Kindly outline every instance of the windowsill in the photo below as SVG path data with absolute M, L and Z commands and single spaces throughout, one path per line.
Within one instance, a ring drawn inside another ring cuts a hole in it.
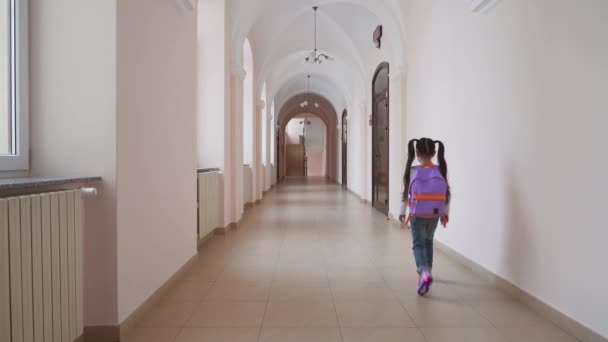
M 198 173 L 205 173 L 218 172 L 222 171 L 218 168 L 206 168 L 202 169 L 198 169 L 197 172 Z
M 56 186 L 61 186 L 71 184 L 77 184 L 95 182 L 101 181 L 102 177 L 83 177 L 81 178 L 14 178 L 0 179 L 0 192 L 8 191 L 12 192 L 23 191 L 28 191 Z

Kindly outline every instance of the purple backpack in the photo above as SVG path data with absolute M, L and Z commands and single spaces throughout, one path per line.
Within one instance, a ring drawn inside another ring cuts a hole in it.
M 427 217 L 440 217 L 446 213 L 446 195 L 448 191 L 448 186 L 447 182 L 441 173 L 438 166 L 418 166 L 413 169 L 408 193 L 409 199 L 410 216 Z

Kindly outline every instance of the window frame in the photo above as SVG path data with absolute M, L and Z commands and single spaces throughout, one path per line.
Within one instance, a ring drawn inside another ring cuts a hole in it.
M 15 153 L 10 155 L 0 155 L 0 171 L 23 171 L 29 169 L 29 38 L 29 0 L 10 0 L 15 14 L 14 18 L 15 22 L 11 27 L 11 36 L 10 43 L 13 47 L 11 56 L 13 65 L 10 71 L 12 78 L 11 111 L 11 115 L 14 119 L 12 137 L 14 144 Z

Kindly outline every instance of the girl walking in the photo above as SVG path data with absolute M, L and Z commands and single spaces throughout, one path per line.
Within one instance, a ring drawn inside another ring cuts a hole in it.
M 433 281 L 432 271 L 433 261 L 433 242 L 435 231 L 440 221 L 445 228 L 449 219 L 450 188 L 447 179 L 447 164 L 445 158 L 445 146 L 441 141 L 424 138 L 411 140 L 408 145 L 408 158 L 404 178 L 403 204 L 400 215 L 400 221 L 411 227 L 413 239 L 413 249 L 419 280 L 417 292 L 420 296 L 428 293 Z M 420 166 L 411 167 L 415 158 L 419 160 Z M 434 164 L 432 160 L 437 155 L 438 165 Z M 409 209 L 409 215 L 406 216 L 406 209 Z

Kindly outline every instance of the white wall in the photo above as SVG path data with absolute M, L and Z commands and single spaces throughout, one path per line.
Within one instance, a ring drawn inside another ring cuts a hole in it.
M 116 2 L 105 0 L 80 1 L 68 0 L 30 0 L 30 33 L 31 175 L 48 177 L 101 176 L 105 180 L 99 187 L 100 195 L 85 201 L 84 309 L 84 323 L 88 326 L 116 325 L 117 319 L 116 236 Z
M 505 0 L 487 14 L 471 14 L 464 2 L 448 0 L 413 0 L 408 9 L 408 81 L 407 102 L 408 138 L 427 136 L 443 140 L 447 146 L 447 157 L 453 190 L 452 225 L 438 234 L 438 239 L 569 316 L 608 337 L 607 295 L 608 279 L 604 263 L 608 231 L 602 222 L 608 188 L 605 178 L 608 168 L 604 135 L 608 125 L 606 91 L 608 48 L 605 37 L 608 30 L 608 2 L 601 0 L 572 1 L 568 0 Z M 585 291 L 578 291 L 583 278 Z
M 357 103 L 351 103 L 351 108 L 348 113 L 348 157 L 347 161 L 348 167 L 348 188 L 362 198 L 366 198 L 366 186 L 369 173 L 368 169 L 372 167 L 367 163 L 367 149 L 369 144 L 366 135 L 368 125 L 369 115 L 366 110 L 365 106 L 365 102 Z
M 198 167 L 203 168 L 219 168 L 224 169 L 225 162 L 224 157 L 224 143 L 226 104 L 226 90 L 229 86 L 226 76 L 226 70 L 230 64 L 229 58 L 226 52 L 226 40 L 223 34 L 226 20 L 226 9 L 225 0 L 200 0 L 198 6 L 198 67 L 192 70 L 198 70 L 198 119 L 197 123 L 198 131 Z
M 196 11 L 180 11 L 175 2 L 162 0 L 129 0 L 119 2 L 117 11 L 118 49 L 118 86 L 117 143 L 118 213 L 118 317 L 121 322 L 126 318 L 196 253 L 196 177 L 197 155 L 196 151 L 197 95 L 196 66 L 197 40 Z
M 11 130 L 9 127 L 10 120 L 9 101 L 9 82 L 2 82 L 0 85 L 0 155 L 9 154 L 11 145 L 10 141 Z M 9 69 L 6 67 L 9 62 L 9 54 L 7 49 L 9 45 L 9 35 L 8 31 L 10 26 L 7 23 L 9 18 L 7 1 L 2 1 L 0 4 L 0 16 L 2 24 L 0 27 L 0 48 L 3 53 L 0 56 L 0 64 L 4 67 L 0 69 L 0 79 L 7 80 L 9 79 Z
M 246 76 L 243 87 L 243 136 L 243 158 L 244 164 L 252 165 L 253 161 L 254 148 L 253 139 L 254 122 L 253 121 L 255 105 L 253 95 L 253 76 L 254 64 L 250 42 L 246 39 L 243 50 L 243 66 L 246 73 Z

